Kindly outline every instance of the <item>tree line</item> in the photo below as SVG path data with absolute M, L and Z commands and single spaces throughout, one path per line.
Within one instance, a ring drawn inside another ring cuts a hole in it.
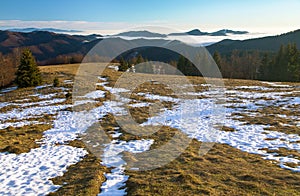
M 292 44 L 282 45 L 278 51 L 279 52 L 264 52 L 256 50 L 255 51 L 235 50 L 226 54 L 221 54 L 217 51 L 213 53 L 213 58 L 221 73 L 223 78 L 244 79 L 278 81 L 291 81 L 300 82 L 300 53 L 295 43 Z M 184 75 L 193 76 L 202 76 L 202 74 L 188 59 L 181 55 L 180 54 L 177 61 L 168 62 Z M 135 66 L 136 72 L 150 73 L 154 73 L 155 71 L 153 66 L 142 66 L 143 69 L 138 70 L 139 67 L 135 65 L 144 62 L 148 60 L 140 55 L 126 61 L 122 56 L 119 61 L 120 62 L 119 69 L 121 71 L 125 71 Z M 200 68 L 208 70 L 211 68 L 206 67 L 204 60 Z M 167 70 L 164 70 L 163 73 L 173 74 L 174 73 Z
M 213 55 L 213 57 L 221 72 L 224 78 L 230 78 L 253 79 L 273 81 L 283 81 L 300 82 L 300 50 L 297 49 L 297 45 L 295 43 L 291 43 L 286 45 L 281 45 L 278 51 L 274 53 L 274 52 L 247 51 L 242 51 L 234 50 L 228 55 L 222 55 L 216 51 Z
M 213 54 L 213 58 L 215 61 L 221 73 L 224 78 L 246 79 L 258 79 L 257 76 L 258 72 L 261 62 L 261 53 L 258 51 L 245 51 L 233 50 L 232 52 L 226 55 L 222 55 L 218 52 L 217 51 Z
M 286 45 L 282 45 L 277 52 L 246 51 L 242 50 L 234 50 L 228 54 L 221 54 L 217 51 L 213 53 L 213 58 L 218 66 L 221 73 L 224 78 L 251 79 L 255 79 L 273 81 L 291 81 L 300 82 L 300 52 L 294 42 Z M 27 72 L 27 76 L 20 80 L 18 78 L 21 72 L 17 70 L 26 62 L 31 64 L 33 66 L 26 66 L 30 69 L 38 70 L 36 62 L 30 51 L 25 49 L 22 54 L 20 50 L 16 49 L 10 54 L 2 55 L 0 52 L 0 87 L 5 87 L 15 82 L 20 86 L 24 85 L 29 86 L 37 85 L 39 82 L 39 74 L 35 75 L 35 71 L 31 74 L 32 70 Z M 148 60 L 140 55 L 127 60 L 120 56 L 119 64 L 119 71 L 126 71 L 130 69 L 135 72 L 148 73 L 158 73 L 157 70 L 161 73 L 170 74 L 175 74 L 173 70 L 168 70 L 161 65 L 156 66 L 151 63 L 147 64 Z M 202 76 L 199 71 L 189 60 L 182 56 L 179 56 L 178 60 L 169 62 L 168 63 L 185 75 L 198 76 Z M 79 63 L 83 60 L 83 55 L 78 55 L 70 56 L 62 55 L 53 60 L 52 64 L 61 63 Z M 90 56 L 88 61 L 95 62 L 108 60 L 103 57 L 97 56 Z M 26 79 L 35 77 L 36 75 L 37 81 L 23 81 Z M 138 65 L 144 62 L 144 65 L 140 66 Z M 24 55 L 27 56 L 24 62 Z
M 138 55 L 137 57 L 134 57 L 128 60 L 125 60 L 122 55 L 120 58 L 119 65 L 119 71 L 125 71 L 129 70 L 133 72 L 144 73 L 153 73 L 153 68 L 151 64 L 147 64 L 148 60 L 142 57 L 142 55 Z M 143 63 L 145 64 L 142 64 Z
M 293 44 L 281 45 L 281 46 L 278 52 L 273 57 L 266 53 L 263 55 L 259 69 L 258 74 L 258 78 L 263 80 L 278 81 L 292 81 L 299 82 L 300 80 L 300 52 L 297 48 L 296 44 L 294 42 Z

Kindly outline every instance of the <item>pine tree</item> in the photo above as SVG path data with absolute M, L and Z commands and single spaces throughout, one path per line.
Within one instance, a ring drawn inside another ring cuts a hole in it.
M 258 79 L 263 80 L 268 80 L 269 78 L 268 73 L 270 72 L 269 68 L 270 62 L 268 53 L 265 53 L 263 56 L 262 61 L 261 59 L 261 63 L 259 67 L 258 74 Z
M 221 56 L 219 52 L 217 51 L 215 51 L 213 55 L 213 58 L 215 62 L 220 70 L 221 72 Z
M 37 65 L 34 57 L 29 49 L 25 49 L 22 53 L 20 61 L 20 64 L 16 73 L 16 77 L 15 82 L 20 88 L 27 87 L 36 86 L 41 84 L 42 80 L 41 76 L 40 71 Z
M 54 87 L 58 87 L 59 85 L 59 80 L 56 76 L 53 81 L 53 85 Z
M 282 45 L 281 46 L 279 50 L 275 59 L 274 69 L 273 67 L 272 72 L 273 70 L 272 76 L 272 80 L 279 81 L 286 81 L 287 79 L 287 66 L 288 60 L 287 55 L 287 51 L 290 46 L 284 47 L 286 46 Z
M 180 56 L 177 63 L 177 68 L 182 74 L 186 74 L 185 65 L 185 61 L 186 63 L 184 56 L 180 55 Z
M 137 58 L 135 65 L 136 63 L 136 65 L 141 63 L 145 62 L 145 61 L 142 56 L 143 55 L 139 55 Z
M 129 67 L 128 66 L 128 62 L 125 61 L 123 57 L 122 56 L 120 60 L 119 71 L 126 71 Z
M 287 66 L 288 70 L 288 74 L 289 80 L 296 81 L 300 81 L 300 54 L 295 43 L 293 44 L 291 44 L 289 48 L 288 46 L 288 64 Z

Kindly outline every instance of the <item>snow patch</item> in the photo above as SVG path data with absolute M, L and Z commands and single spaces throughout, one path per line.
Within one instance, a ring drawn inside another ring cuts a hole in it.
M 110 144 L 106 145 L 102 159 L 102 165 L 109 167 L 114 167 L 110 173 L 105 174 L 107 180 L 102 184 L 101 189 L 101 193 L 97 196 L 116 195 L 126 195 L 126 188 L 120 189 L 126 185 L 125 183 L 129 177 L 125 173 L 125 168 L 126 162 L 122 158 L 121 153 L 125 151 L 135 153 L 140 153 L 149 150 L 151 145 L 153 144 L 154 140 L 137 140 L 127 141 L 113 140 Z
M 141 103 L 137 103 L 129 104 L 130 107 L 146 107 L 151 105 L 151 104 L 147 102 L 143 102 Z
M 23 153 L 18 155 L 14 154 L 0 153 L 0 195 L 44 195 L 57 190 L 60 186 L 54 184 L 50 179 L 58 176 L 62 176 L 63 174 L 69 166 L 76 163 L 82 159 L 88 152 L 83 149 L 64 145 L 58 146 L 50 146 L 46 145 L 39 148 L 33 149 L 27 153 Z

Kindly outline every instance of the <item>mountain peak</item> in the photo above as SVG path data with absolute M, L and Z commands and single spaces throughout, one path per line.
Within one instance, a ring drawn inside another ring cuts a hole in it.
M 166 37 L 166 35 L 164 34 L 156 33 L 145 30 L 140 30 L 142 31 L 132 31 L 124 32 L 114 35 L 116 36 L 120 36 L 135 37 Z

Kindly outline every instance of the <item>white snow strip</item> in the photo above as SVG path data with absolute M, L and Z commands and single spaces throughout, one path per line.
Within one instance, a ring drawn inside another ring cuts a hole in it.
M 14 109 L 6 113 L 0 113 L 0 122 L 3 121 L 14 119 L 17 120 L 21 120 L 25 119 L 34 118 L 40 117 L 45 114 L 50 114 L 50 115 L 54 114 L 58 111 L 65 109 L 72 106 L 73 105 L 55 105 L 51 106 L 39 106 L 22 109 Z
M 114 69 L 116 71 L 120 70 L 119 69 L 119 67 L 114 65 L 109 65 L 108 68 L 110 69 Z
M 107 81 L 107 78 L 102 76 L 98 76 L 98 79 L 102 81 Z
M 104 85 L 105 90 L 106 90 L 113 94 L 118 94 L 124 92 L 129 92 L 129 90 L 122 88 L 116 88 L 105 86 Z
M 0 102 L 0 108 L 6 107 L 7 106 L 11 104 L 12 103 L 6 102 Z
M 64 80 L 63 82 L 66 84 L 72 84 L 75 83 L 71 80 Z
M 32 96 L 38 96 L 40 100 L 41 99 L 51 99 L 59 94 L 57 93 L 53 93 L 49 94 L 45 94 L 47 95 L 41 94 L 36 94 Z
M 179 100 L 179 99 L 167 96 L 163 96 L 150 94 L 144 94 L 145 99 L 146 98 L 152 100 L 157 100 L 169 102 L 178 102 Z M 139 95 L 144 95 L 142 94 L 138 93 Z
M 135 153 L 140 153 L 149 150 L 151 145 L 153 144 L 154 140 L 139 140 L 127 141 L 114 140 L 109 144 L 107 145 L 104 151 L 102 158 L 102 164 L 108 167 L 114 167 L 110 173 L 105 174 L 107 180 L 102 184 L 101 188 L 101 192 L 98 196 L 121 195 L 126 195 L 126 188 L 120 189 L 125 186 L 125 182 L 127 181 L 128 177 L 125 173 L 125 168 L 126 162 L 122 158 L 121 153 L 125 151 Z
M 75 101 L 73 105 L 76 106 L 89 103 L 96 103 L 96 101 L 92 100 L 77 100 L 79 101 Z
M 109 84 L 109 82 L 102 82 L 100 83 L 96 83 L 96 86 L 106 86 L 104 85 Z
M 15 86 L 13 87 L 11 87 L 0 90 L 0 93 L 5 93 L 13 91 L 17 89 L 19 87 Z
M 23 126 L 35 124 L 35 125 L 39 124 L 43 124 L 43 122 L 35 121 L 31 121 L 21 120 L 23 121 L 15 122 L 9 122 L 1 123 L 0 126 L 0 130 L 3 129 L 4 129 L 11 126 L 12 127 L 23 127 Z
M 38 90 L 39 89 L 47 88 L 48 87 L 52 87 L 52 85 L 48 84 L 44 84 L 46 85 L 41 85 L 34 88 Z
M 20 107 L 25 107 L 37 105 L 38 106 L 46 106 L 54 104 L 61 103 L 67 100 L 64 98 L 54 98 L 56 99 L 46 100 L 45 100 L 37 102 L 32 102 L 20 104 L 15 104 L 13 105 L 18 105 Z
M 235 89 L 240 90 L 245 90 L 243 89 L 247 90 L 245 89 L 255 90 L 259 90 L 263 91 L 264 90 L 265 91 L 270 90 L 272 89 L 267 87 L 261 86 L 238 86 L 236 87 L 235 88 Z
M 45 106 L 53 104 L 61 103 L 65 101 L 67 99 L 62 98 L 60 99 L 56 98 L 56 99 L 49 100 L 45 100 L 36 102 L 20 103 L 16 103 L 6 102 L 0 103 L 0 108 L 8 106 L 18 106 L 20 108 L 31 106 Z M 22 100 L 16 100 L 15 102 L 21 102 Z M 23 100 L 23 101 L 27 100 L 25 99 Z M 28 98 L 27 101 L 29 100 Z
M 117 138 L 123 134 L 119 132 L 116 132 L 114 133 L 109 134 L 113 137 L 111 138 Z
M 84 94 L 84 97 L 92 99 L 102 98 L 105 97 L 105 91 L 99 90 L 97 90 L 86 94 L 85 96 Z
M 130 107 L 146 107 L 152 104 L 148 103 L 149 102 L 140 102 L 142 103 L 137 103 L 129 104 Z
M 261 82 L 261 83 L 269 85 L 273 87 L 284 87 L 285 88 L 292 87 L 292 86 L 279 83 L 273 82 Z

